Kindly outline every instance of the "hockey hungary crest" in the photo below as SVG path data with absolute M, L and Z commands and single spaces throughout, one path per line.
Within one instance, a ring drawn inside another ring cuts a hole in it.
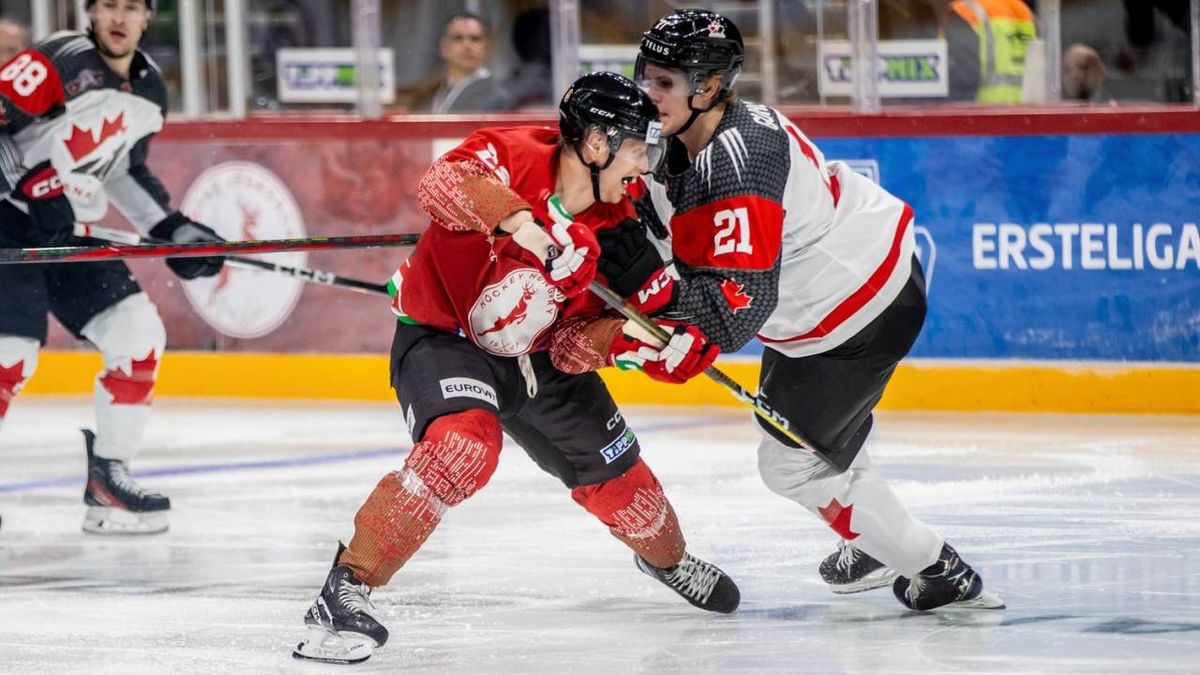
M 486 350 L 499 356 L 517 356 L 527 352 L 546 329 L 552 324 L 558 313 L 557 292 L 549 286 L 542 274 L 535 269 L 524 268 L 511 271 L 500 281 L 484 288 L 469 315 L 473 341 Z
M 301 212 L 287 186 L 272 172 L 254 163 L 235 161 L 220 164 L 205 171 L 192 183 L 182 201 L 181 211 L 194 220 L 209 226 L 227 240 L 246 240 L 304 238 L 306 232 Z M 237 338 L 254 338 L 268 334 L 280 326 L 290 315 L 301 295 L 303 282 L 298 279 L 261 270 L 240 268 L 225 265 L 217 276 L 199 278 L 182 284 L 186 295 L 197 312 L 214 328 L 225 335 Z M 300 251 L 256 255 L 252 257 L 283 265 L 301 267 L 306 265 L 307 253 Z

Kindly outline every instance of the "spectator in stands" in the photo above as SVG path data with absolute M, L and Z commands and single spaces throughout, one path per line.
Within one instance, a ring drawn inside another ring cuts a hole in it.
M 28 47 L 28 30 L 23 24 L 7 19 L 0 19 L 0 64 L 5 63 L 14 56 Z
M 513 48 L 521 61 L 516 69 L 504 82 L 503 90 L 510 99 L 510 108 L 518 108 L 553 105 L 555 101 L 553 94 L 553 82 L 551 64 L 551 43 L 549 10 L 545 8 L 536 8 L 525 11 L 514 19 L 511 35 Z
M 470 12 L 461 12 L 452 16 L 444 25 L 439 46 L 441 57 L 445 65 L 443 72 L 436 82 L 436 88 L 418 94 L 410 104 L 413 110 L 441 113 L 493 110 L 511 108 L 511 100 L 486 66 L 491 46 L 490 28 L 483 18 Z
M 1089 46 L 1081 44 L 1074 44 L 1067 49 L 1062 58 L 1062 96 L 1064 100 L 1097 103 L 1112 102 L 1104 91 L 1106 69 L 1099 54 Z
M 1020 0 L 955 0 L 949 3 L 942 30 L 948 48 L 950 100 L 999 104 L 1016 104 L 1021 102 L 1022 89 L 1028 43 L 1036 37 L 1034 17 L 1028 6 Z

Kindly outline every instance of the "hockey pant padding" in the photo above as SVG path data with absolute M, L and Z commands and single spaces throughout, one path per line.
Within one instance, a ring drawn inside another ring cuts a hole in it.
M 575 501 L 609 527 L 611 533 L 654 567 L 666 568 L 678 564 L 683 558 L 685 543 L 675 512 L 665 496 L 662 486 L 648 466 L 640 458 L 624 474 L 602 483 L 577 487 L 572 490 L 572 496 Z
M 423 544 L 436 527 L 448 507 L 459 504 L 484 486 L 496 469 L 503 438 L 499 421 L 492 412 L 475 409 L 441 416 L 429 424 L 422 440 L 415 444 L 402 469 L 383 477 L 356 514 L 354 535 L 338 562 L 353 569 L 358 580 L 372 587 L 385 585 Z
M 25 381 L 31 377 L 36 367 L 40 344 L 36 339 L 14 336 L 0 336 L 0 424 L 2 424 L 6 413 L 12 401 L 19 393 Z
M 842 537 L 867 554 L 903 575 L 912 576 L 936 561 L 943 544 L 941 537 L 911 515 L 869 461 L 865 447 L 860 451 L 848 470 L 839 473 L 805 450 L 786 446 L 765 432 L 759 447 L 759 469 L 763 480 L 772 491 L 796 502 L 818 516 Z
M 94 402 L 97 426 L 94 453 L 99 457 L 131 462 L 143 435 L 166 337 L 162 321 L 155 307 L 146 294 L 138 293 L 126 298 L 92 318 L 80 332 L 100 350 L 103 360 L 103 369 L 96 378 L 94 385 Z

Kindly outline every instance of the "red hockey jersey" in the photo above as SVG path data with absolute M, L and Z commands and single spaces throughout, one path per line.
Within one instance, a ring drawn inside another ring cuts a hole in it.
M 558 172 L 558 131 L 544 126 L 480 129 L 434 163 L 422 181 L 418 196 L 433 224 L 422 236 L 414 252 L 391 278 L 392 308 L 400 320 L 463 334 L 485 351 L 500 356 L 515 356 L 545 349 L 553 324 L 569 316 L 601 313 L 604 303 L 588 292 L 568 300 L 543 277 L 541 261 L 493 228 L 503 219 L 525 207 L 544 223 L 551 223 L 546 203 L 556 188 Z M 630 202 L 616 204 L 596 203 L 573 218 L 594 230 L 612 226 L 635 213 Z M 445 190 L 431 191 L 429 178 L 439 175 L 486 175 L 487 187 L 462 194 L 455 204 L 446 204 Z

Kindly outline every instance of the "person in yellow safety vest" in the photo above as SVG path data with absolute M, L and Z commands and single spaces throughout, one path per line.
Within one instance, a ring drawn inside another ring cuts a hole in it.
M 1036 35 L 1034 16 L 1023 0 L 955 0 L 949 4 L 942 31 L 948 47 L 950 100 L 1000 104 L 1016 104 L 1021 102 L 1022 87 L 1028 44 Z

